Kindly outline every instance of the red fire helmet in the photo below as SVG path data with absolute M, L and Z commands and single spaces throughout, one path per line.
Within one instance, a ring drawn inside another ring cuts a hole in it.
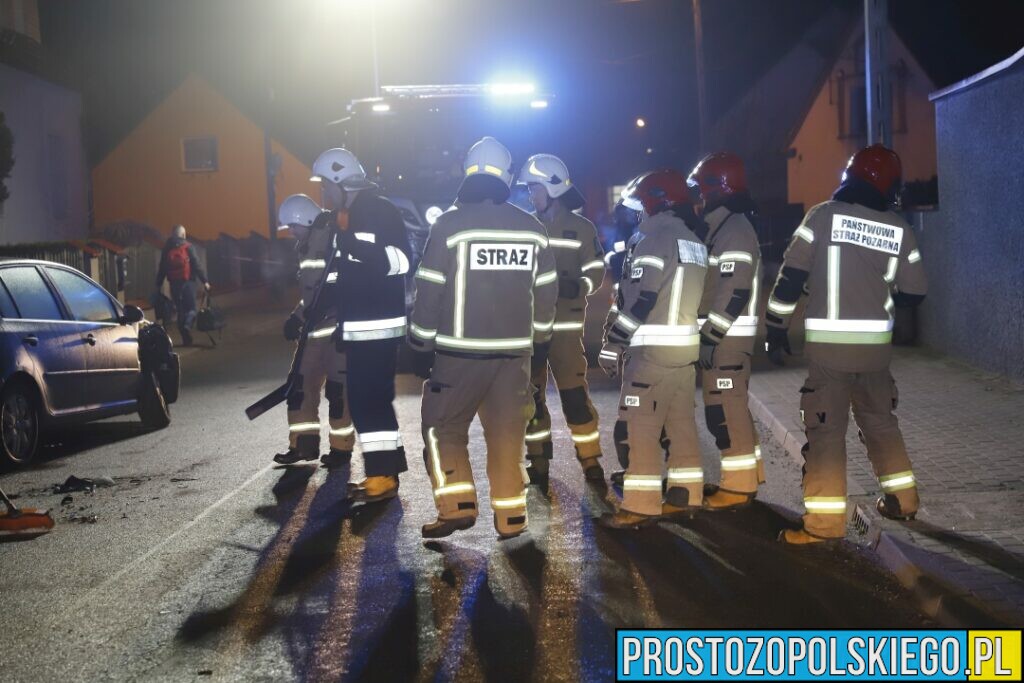
M 846 182 L 848 175 L 857 178 L 869 184 L 876 189 L 888 200 L 894 200 L 900 188 L 902 180 L 902 166 L 900 158 L 896 152 L 880 144 L 874 144 L 859 151 L 850 158 L 844 172 L 842 180 Z
M 682 174 L 673 169 L 664 169 L 643 174 L 632 181 L 622 193 L 623 204 L 629 208 L 637 210 L 641 209 L 649 215 L 653 215 L 669 208 L 676 204 L 690 204 L 691 202 L 685 179 Z
M 747 192 L 748 188 L 744 166 L 740 156 L 730 152 L 715 152 L 704 157 L 696 166 L 691 173 L 687 181 L 689 186 L 697 191 L 705 204 L 713 204 L 743 192 Z

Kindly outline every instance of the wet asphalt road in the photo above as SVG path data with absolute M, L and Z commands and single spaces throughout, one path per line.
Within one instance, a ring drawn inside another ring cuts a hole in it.
M 146 434 L 133 418 L 121 418 L 57 434 L 34 469 L 0 475 L 0 484 L 22 504 L 53 507 L 58 526 L 48 537 L 0 546 L 0 669 L 8 681 L 86 680 L 614 680 L 614 631 L 622 627 L 794 628 L 928 626 L 909 595 L 858 546 L 791 550 L 773 541 L 780 528 L 797 522 L 799 468 L 774 446 L 765 445 L 769 482 L 754 508 L 623 534 L 596 528 L 591 517 L 609 509 L 616 492 L 584 485 L 566 430 L 556 436 L 552 487 L 547 498 L 531 489 L 529 535 L 500 543 L 486 514 L 473 529 L 438 542 L 423 543 L 418 527 L 434 517 L 431 493 L 420 455 L 418 382 L 401 376 L 398 408 L 411 469 L 402 480 L 401 500 L 360 508 L 343 502 L 346 481 L 361 477 L 358 454 L 351 473 L 306 466 L 278 469 L 268 463 L 286 441 L 283 406 L 250 424 L 242 409 L 283 380 L 290 348 L 278 335 L 282 314 L 251 311 L 235 315 L 218 350 L 191 350 L 184 359 L 184 386 L 169 429 Z M 610 382 L 592 374 L 606 453 L 613 454 L 610 437 L 617 392 Z M 70 476 L 111 476 L 116 485 L 73 497 L 65 506 L 51 488 Z M 481 434 L 476 424 L 471 437 L 483 510 L 488 510 Z M 702 449 L 710 457 L 714 444 L 705 433 Z

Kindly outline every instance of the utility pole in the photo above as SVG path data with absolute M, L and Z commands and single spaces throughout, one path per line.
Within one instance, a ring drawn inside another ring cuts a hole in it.
M 705 70 L 703 44 L 703 34 L 701 4 L 701 0 L 692 0 L 694 24 L 695 48 L 695 56 L 697 87 L 698 135 L 699 153 L 703 155 L 707 151 L 706 110 L 705 77 Z
M 374 97 L 380 97 L 380 86 L 378 56 L 377 27 L 377 4 L 376 0 L 371 0 L 371 5 L 370 9 L 371 15 L 371 36 L 373 64 L 373 75 Z
M 868 145 L 879 143 L 892 148 L 892 120 L 891 94 L 886 46 L 888 35 L 888 0 L 864 0 L 865 70 Z

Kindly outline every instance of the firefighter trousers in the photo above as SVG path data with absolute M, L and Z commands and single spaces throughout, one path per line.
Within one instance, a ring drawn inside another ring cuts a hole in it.
M 579 460 L 601 456 L 597 413 L 590 399 L 586 375 L 588 366 L 582 341 L 582 329 L 576 330 L 557 331 L 553 334 L 548 359 L 548 365 L 535 373 L 531 380 L 537 391 L 535 395 L 535 413 L 527 428 L 526 443 L 529 458 L 552 457 L 552 446 L 551 417 L 546 404 L 546 393 L 549 366 L 559 392 L 563 411 Z
M 678 506 L 701 506 L 703 491 L 703 472 L 695 418 L 695 366 L 667 367 L 634 358 L 627 358 L 624 370 L 619 405 L 620 421 L 625 422 L 629 448 L 628 466 L 624 476 L 622 510 L 648 515 L 660 515 L 663 501 Z M 668 457 L 666 463 L 662 439 L 663 429 L 668 441 Z
M 364 468 L 366 476 L 396 476 L 407 469 L 405 453 L 393 404 L 395 397 L 395 379 L 398 348 L 402 339 L 386 339 L 382 340 L 350 341 L 344 344 L 347 367 L 348 391 L 352 420 L 357 432 L 364 461 Z
M 523 530 L 527 524 L 525 473 L 523 446 L 526 426 L 534 410 L 528 357 L 496 358 L 464 358 L 438 353 L 429 379 L 424 384 L 421 410 L 424 444 L 424 459 L 434 492 L 434 498 L 440 519 L 451 519 L 478 516 L 477 497 L 468 449 L 469 429 L 474 416 L 479 415 L 486 444 L 487 471 L 495 526 L 499 533 L 513 533 Z
M 884 494 L 894 496 L 904 514 L 916 512 L 919 502 L 914 475 L 894 410 L 899 402 L 896 385 L 888 369 L 861 373 L 839 372 L 811 362 L 807 379 L 801 390 L 801 411 L 807 436 L 803 482 L 805 510 L 804 527 L 811 534 L 822 537 L 844 537 L 847 517 L 846 482 L 846 435 L 851 405 L 854 417 L 862 433 L 868 456 Z
M 736 493 L 756 493 L 759 484 L 764 482 L 764 470 L 758 436 L 748 405 L 748 393 L 751 370 L 751 356 L 747 353 L 720 347 L 715 351 L 714 366 L 710 369 L 702 371 L 702 391 L 706 424 L 721 454 L 721 477 L 719 487 L 723 490 Z
M 347 403 L 346 388 L 346 357 L 338 352 L 328 336 L 308 339 L 300 370 L 302 384 L 287 397 L 287 414 L 289 426 L 289 447 L 294 448 L 304 448 L 319 452 L 320 442 L 320 428 L 319 407 L 322 391 L 328 400 L 329 422 L 329 442 L 332 449 L 351 451 L 354 445 L 355 433 Z

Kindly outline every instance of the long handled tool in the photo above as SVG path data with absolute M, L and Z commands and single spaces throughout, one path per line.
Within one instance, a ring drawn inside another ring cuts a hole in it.
M 47 510 L 26 509 L 18 509 L 6 494 L 0 488 L 0 498 L 6 508 L 6 513 L 0 515 L 0 539 L 21 538 L 29 538 L 48 533 L 54 526 L 54 521 Z

